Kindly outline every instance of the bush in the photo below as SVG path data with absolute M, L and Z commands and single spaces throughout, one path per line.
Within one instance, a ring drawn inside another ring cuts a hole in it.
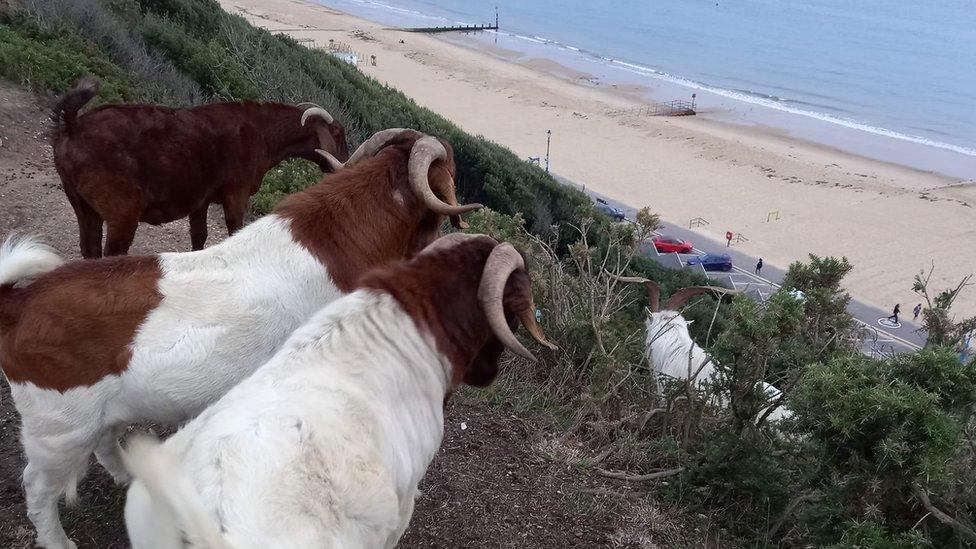
M 962 523 L 969 522 L 972 510 L 967 501 L 952 501 L 953 485 L 960 478 L 949 468 L 960 449 L 976 398 L 976 367 L 960 363 L 951 349 L 933 348 L 899 356 L 889 363 L 860 356 L 845 357 L 812 366 L 791 401 L 797 414 L 797 429 L 819 445 L 820 473 L 816 489 L 823 492 L 832 509 L 813 516 L 813 526 L 821 542 L 833 542 L 844 538 L 850 524 L 876 520 L 894 535 L 906 534 L 931 511 L 924 501 L 949 496 L 944 502 L 954 508 L 961 505 Z M 946 525 L 937 521 L 928 523 L 930 541 L 944 541 L 956 534 Z
M 66 28 L 60 27 L 48 30 L 42 29 L 36 22 L 21 14 L 0 17 L 0 75 L 34 91 L 48 91 L 59 93 L 66 92 L 79 77 L 90 74 L 97 74 L 103 80 L 99 101 L 108 103 L 142 101 L 147 99 L 147 95 L 136 80 L 126 71 L 117 65 L 94 44 Z

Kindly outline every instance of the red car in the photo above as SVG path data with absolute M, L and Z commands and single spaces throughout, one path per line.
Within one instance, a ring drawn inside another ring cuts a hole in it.
M 694 248 L 692 243 L 677 238 L 664 235 L 652 237 L 652 241 L 656 249 L 660 253 L 684 253 L 682 254 L 692 253 Z

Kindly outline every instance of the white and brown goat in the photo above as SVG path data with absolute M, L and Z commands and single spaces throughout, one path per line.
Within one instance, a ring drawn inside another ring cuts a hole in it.
M 488 236 L 455 234 L 444 237 L 411 260 L 373 270 L 360 280 L 357 290 L 322 309 L 292 335 L 276 356 L 161 445 L 144 439 L 134 439 L 125 452 L 125 460 L 135 479 L 128 492 L 125 511 L 127 529 L 134 549 L 177 549 L 188 539 L 192 547 L 254 549 L 311 547 L 392 548 L 408 526 L 419 484 L 442 439 L 445 401 L 460 383 L 481 387 L 490 384 L 498 373 L 498 361 L 504 347 L 532 360 L 533 356 L 512 334 L 519 321 L 539 343 L 552 348 L 535 322 L 531 283 L 521 255 L 509 244 L 500 244 Z

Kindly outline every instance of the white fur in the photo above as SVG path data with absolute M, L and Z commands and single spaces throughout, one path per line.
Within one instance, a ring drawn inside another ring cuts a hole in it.
M 691 339 L 688 329 L 688 322 L 678 312 L 665 310 L 658 312 L 651 312 L 646 321 L 645 355 L 658 377 L 662 375 L 679 380 L 691 380 L 697 390 L 707 391 L 714 382 L 718 371 L 714 360 Z M 771 404 L 781 396 L 780 390 L 765 382 L 760 382 L 760 388 Z M 792 416 L 792 412 L 781 405 L 769 415 L 768 421 L 778 421 Z M 713 404 L 723 407 L 727 406 L 728 399 L 726 394 L 717 394 L 712 400 Z M 760 411 L 760 416 L 765 413 L 768 407 Z M 658 379 L 658 391 L 662 390 Z
M 38 237 L 30 235 L 8 237 L 0 247 L 0 286 L 17 283 L 23 280 L 38 276 L 54 269 L 62 264 L 63 260 L 54 249 L 42 242 Z
M 111 375 L 90 386 L 75 388 L 62 393 L 25 383 L 11 383 L 11 391 L 23 419 L 22 440 L 28 460 L 24 479 L 29 515 L 38 530 L 38 545 L 55 549 L 73 548 L 60 525 L 56 503 L 62 493 L 71 494 L 77 478 L 83 475 L 92 451 L 118 481 L 128 480 L 118 452 L 118 433 L 128 424 L 140 421 L 174 423 L 190 419 L 269 359 L 294 329 L 324 305 L 341 295 L 325 267 L 305 248 L 294 241 L 287 221 L 271 214 L 246 227 L 232 237 L 206 250 L 186 253 L 168 253 L 159 255 L 163 275 L 157 288 L 164 297 L 139 328 L 131 346 L 132 356 L 128 367 L 120 376 Z M 52 264 L 43 250 L 33 245 L 27 248 L 39 260 L 5 272 L 35 273 L 41 265 Z M 22 258 L 27 254 L 21 244 L 7 257 Z
M 159 447 L 142 445 L 127 458 L 136 479 L 129 490 L 124 514 L 133 549 L 170 549 L 183 532 L 192 540 L 207 539 L 208 532 L 223 531 L 223 540 L 198 547 L 273 548 L 371 548 L 394 547 L 409 523 L 418 484 L 440 444 L 443 433 L 443 401 L 449 387 L 451 364 L 391 296 L 359 290 L 327 306 L 296 332 L 267 364 L 226 394 Z

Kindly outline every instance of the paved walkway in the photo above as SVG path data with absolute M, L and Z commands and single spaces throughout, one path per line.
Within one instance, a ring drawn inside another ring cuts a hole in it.
M 728 253 L 732 258 L 734 267 L 732 273 L 708 273 L 713 279 L 730 281 L 736 289 L 741 289 L 752 298 L 762 301 L 778 289 L 785 275 L 785 270 L 768 264 L 763 265 L 760 276 L 755 275 L 754 271 L 758 258 L 737 250 L 735 242 L 728 248 L 725 241 L 718 241 L 688 228 L 663 221 L 660 233 L 690 241 L 694 244 L 696 253 Z M 887 328 L 880 325 L 877 320 L 890 316 L 890 312 L 852 298 L 847 309 L 859 325 L 867 331 L 863 350 L 867 355 L 876 356 L 916 350 L 925 344 L 925 335 L 918 325 L 910 321 L 913 304 L 902 304 L 901 328 Z M 572 181 L 556 176 L 557 181 L 581 189 L 593 199 L 600 198 L 623 211 L 628 219 L 633 220 L 638 209 L 594 192 Z M 807 254 L 803 254 L 798 260 L 805 260 Z

